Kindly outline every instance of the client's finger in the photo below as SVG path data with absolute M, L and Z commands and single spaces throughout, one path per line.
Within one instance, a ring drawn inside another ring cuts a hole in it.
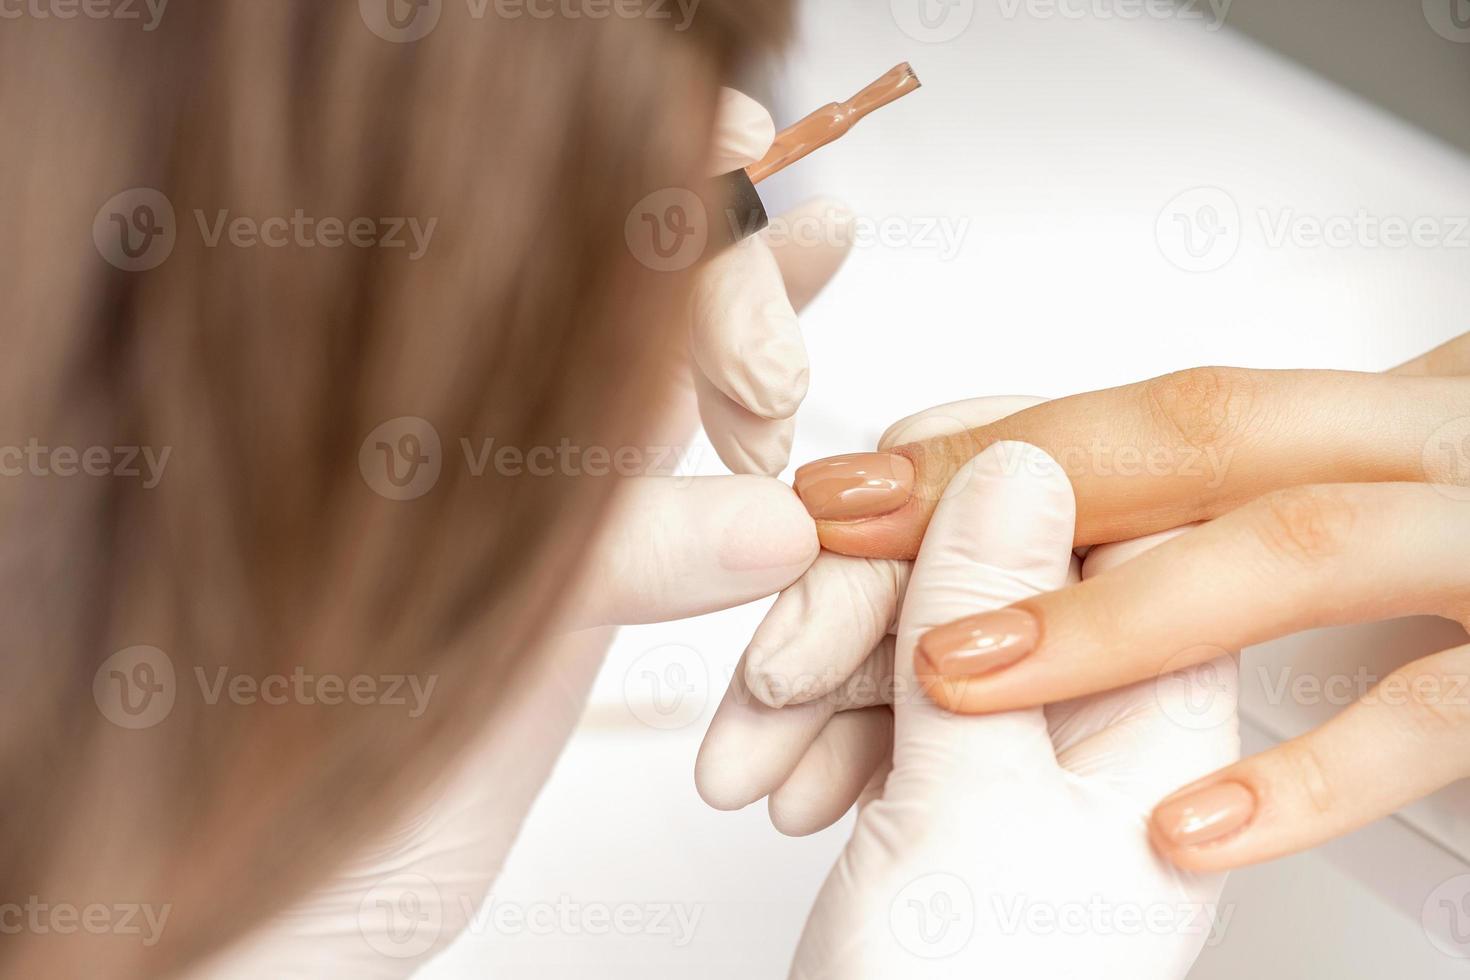
M 966 460 L 1001 440 L 1021 440 L 1041 447 L 1066 470 L 1078 498 L 1077 545 L 1116 541 L 1220 515 L 1270 490 L 1313 483 L 1464 480 L 1446 456 L 1425 451 L 1431 436 L 1445 424 L 1470 415 L 1470 384 L 1459 378 L 1410 377 L 1325 371 L 1262 371 L 1203 367 L 1132 385 L 1047 402 L 985 427 L 896 447 L 893 452 L 824 459 L 798 469 L 796 488 L 818 523 L 821 542 L 831 550 L 858 556 L 900 558 L 914 555 L 937 502 Z M 1003 465 L 1024 466 L 1025 456 Z
M 1457 376 L 1470 374 L 1470 332 L 1459 336 L 1412 360 L 1394 368 L 1390 373 L 1407 376 Z
M 1214 774 L 1175 793 L 1154 809 L 1149 832 L 1156 847 L 1177 866 L 1196 871 L 1223 870 L 1272 859 L 1317 845 L 1363 825 L 1470 774 L 1470 647 L 1461 647 L 1418 660 L 1389 675 L 1364 698 L 1319 729 Z
M 1470 510 L 1433 487 L 1413 483 L 1309 486 L 1276 492 L 1070 589 L 1035 597 L 1001 611 L 945 625 L 923 642 L 932 655 L 920 667 L 943 682 L 934 688 L 940 704 L 962 714 L 1001 711 L 1073 698 L 1177 670 L 1262 641 L 1307 628 L 1415 614 L 1453 612 L 1463 587 L 1465 553 L 1470 549 Z
M 778 591 L 800 577 L 818 554 L 813 524 L 788 486 L 758 475 L 722 477 L 649 477 L 624 480 L 612 512 L 582 569 L 583 578 L 572 627 L 669 621 L 738 605 Z

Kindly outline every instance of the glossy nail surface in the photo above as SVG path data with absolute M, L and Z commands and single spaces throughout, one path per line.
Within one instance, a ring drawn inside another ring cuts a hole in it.
M 915 474 L 913 464 L 905 457 L 889 453 L 862 453 L 831 457 L 806 464 L 796 471 L 794 488 L 813 519 L 824 521 L 854 521 L 878 517 L 893 512 L 905 504 L 913 493 Z
M 1025 609 L 1008 608 L 963 619 L 937 627 L 924 634 L 919 641 L 919 651 L 935 674 L 954 677 L 983 675 L 1013 664 L 1029 654 L 1039 642 L 1040 628 L 1035 617 Z
M 1166 801 L 1155 810 L 1153 821 L 1156 831 L 1166 840 L 1178 846 L 1196 846 L 1216 841 L 1237 831 L 1249 822 L 1255 811 L 1255 797 L 1244 785 L 1234 782 L 1224 782 L 1202 788 Z

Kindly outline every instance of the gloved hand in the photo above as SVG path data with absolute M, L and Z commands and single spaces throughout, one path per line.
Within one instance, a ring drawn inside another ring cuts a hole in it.
M 851 245 L 853 216 L 845 206 L 819 198 L 773 220 L 771 227 L 709 258 L 701 270 L 694 298 L 690 347 L 693 364 L 689 379 L 707 435 L 724 464 L 734 472 L 777 475 L 788 461 L 795 425 L 794 416 L 807 391 L 809 366 L 796 312 L 814 297 L 842 264 Z M 775 137 L 771 116 L 755 101 L 728 88 L 722 94 L 712 173 L 721 174 L 747 166 L 763 157 Z M 804 234 L 774 234 L 781 229 L 804 229 Z
M 950 715 L 917 690 L 914 663 L 921 636 L 937 625 L 1061 587 L 1078 573 L 1071 546 L 1076 510 L 1069 480 L 1040 449 L 1002 442 L 964 466 L 936 510 L 913 570 L 897 629 L 895 667 L 897 690 L 916 693 L 894 699 L 893 766 L 877 797 L 860 811 L 854 833 L 817 899 L 796 954 L 792 978 L 858 980 L 1003 977 L 1007 980 L 1159 980 L 1183 977 L 1207 940 L 1223 875 L 1190 875 L 1161 860 L 1149 845 L 1145 821 L 1152 806 L 1173 788 L 1234 759 L 1239 747 L 1233 712 L 1214 713 L 1234 703 L 1235 671 L 1228 655 L 1161 683 L 1151 682 L 1050 707 L 983 716 Z M 1210 723 L 1200 724 L 1189 695 L 1206 674 L 1215 688 Z M 935 637 L 925 637 L 923 656 L 939 652 Z
M 894 684 L 894 631 L 912 561 L 855 558 L 823 551 L 801 579 L 781 593 L 753 636 L 703 742 L 696 767 L 696 786 L 706 802 L 719 809 L 737 810 L 768 795 L 771 821 L 783 833 L 796 836 L 817 832 L 839 819 L 869 786 L 880 785 L 892 750 L 892 713 L 888 707 L 895 695 Z M 1042 399 L 1018 396 L 980 398 L 936 407 L 894 423 L 880 438 L 878 449 L 987 424 L 1037 403 Z
M 573 600 L 560 636 L 517 676 L 518 696 L 468 756 L 413 813 L 325 886 L 198 973 L 209 978 L 310 977 L 398 978 L 411 975 L 465 930 L 492 928 L 481 910 L 518 828 L 575 724 L 617 625 L 672 620 L 740 604 L 782 589 L 801 576 L 817 554 L 815 526 L 791 488 L 767 476 L 674 477 L 673 465 L 703 413 L 711 439 L 732 469 L 779 472 L 789 450 L 793 413 L 805 390 L 806 362 L 792 307 L 804 306 L 842 264 L 849 235 L 799 242 L 784 238 L 776 248 L 758 235 L 714 258 L 700 272 L 691 344 L 694 365 L 679 351 L 680 386 L 649 444 L 673 449 L 648 468 L 649 475 L 621 482 L 609 517 L 584 562 L 586 588 Z M 722 173 L 760 158 L 774 131 L 766 112 L 744 95 L 725 91 L 711 172 Z M 833 206 L 819 203 L 804 209 L 830 216 Z

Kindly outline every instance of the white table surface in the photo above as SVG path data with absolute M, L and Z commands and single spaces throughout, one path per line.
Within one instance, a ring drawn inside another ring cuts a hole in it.
M 844 197 L 875 228 L 884 221 L 910 244 L 860 246 L 838 281 L 803 317 L 814 368 L 794 458 L 868 447 L 889 421 L 932 404 L 988 393 L 1060 394 L 1117 384 L 1196 364 L 1380 370 L 1470 328 L 1470 230 L 1455 231 L 1455 217 L 1470 215 L 1470 159 L 1229 31 L 1175 19 L 1039 16 L 1045 5 L 959 2 L 954 11 L 974 10 L 966 29 L 947 43 L 921 43 L 898 29 L 887 0 L 812 3 L 802 40 L 776 84 L 778 124 L 850 92 L 898 60 L 912 60 L 925 87 L 762 189 L 772 210 L 819 191 Z M 762 805 L 734 815 L 711 812 L 695 796 L 693 753 L 765 602 L 696 620 L 624 630 L 597 685 L 588 715 L 542 797 L 496 891 L 497 901 L 682 902 L 701 914 L 692 942 L 657 936 L 468 934 L 424 975 L 434 977 L 748 978 L 782 976 L 808 905 L 846 833 L 847 822 L 812 838 L 788 841 L 770 828 Z M 1290 861 L 1236 875 L 1227 894 L 1236 916 L 1221 945 L 1206 952 L 1193 977 L 1463 977 L 1468 963 L 1436 951 L 1419 919 L 1434 884 L 1470 870 L 1450 853 L 1470 854 L 1470 802 L 1461 794 Z M 1265 670 L 1336 671 L 1328 651 L 1347 647 L 1401 660 L 1411 648 L 1385 632 L 1307 637 L 1247 654 L 1245 710 L 1256 749 L 1318 721 L 1322 705 L 1267 704 L 1259 686 Z M 695 667 L 688 724 L 667 732 L 647 727 L 625 693 L 626 678 L 663 644 L 678 644 Z M 1432 247 L 1273 245 L 1275 227 L 1362 213 L 1375 222 L 1429 218 L 1448 242 Z M 1206 220 L 1198 205 L 1215 205 L 1224 235 L 1202 259 L 1211 271 L 1185 271 L 1175 215 Z M 964 231 L 952 256 L 925 243 L 925 229 L 944 223 Z M 719 472 L 709 451 L 702 468 Z

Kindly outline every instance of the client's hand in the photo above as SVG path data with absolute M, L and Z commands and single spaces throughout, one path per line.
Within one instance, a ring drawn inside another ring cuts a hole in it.
M 951 715 L 921 695 L 895 697 L 893 767 L 877 798 L 861 809 L 852 839 L 826 882 L 808 921 L 791 974 L 797 978 L 963 978 L 1141 980 L 1183 977 L 1207 938 L 1222 877 L 1191 875 L 1163 862 L 1151 849 L 1145 826 L 1147 811 L 1173 786 L 1234 759 L 1239 748 L 1233 718 L 1202 728 L 1182 724 L 1193 673 L 1212 672 L 1217 705 L 1234 698 L 1234 667 L 1228 657 L 1191 668 L 1178 685 L 1143 685 L 1064 704 L 979 717 Z M 935 513 L 912 574 L 897 630 L 897 690 L 914 691 L 913 658 L 921 636 L 940 623 L 1063 587 L 1073 573 L 1074 502 L 1066 474 L 1039 449 L 1012 443 L 993 448 L 962 468 Z
M 868 477 L 852 472 L 854 462 L 814 464 L 822 485 L 817 513 L 825 546 L 864 554 L 909 555 L 950 472 L 995 440 L 1021 439 L 1043 446 L 1065 465 L 1079 500 L 1075 544 L 1098 543 L 1206 518 L 1216 518 L 1114 574 L 949 627 L 919 669 L 944 681 L 933 689 L 940 705 L 964 713 L 1011 711 L 1131 684 L 1215 655 L 1309 628 L 1429 614 L 1470 625 L 1470 355 L 1467 335 L 1387 374 L 1196 369 L 1130 386 L 1060 399 L 963 433 L 901 447 L 892 472 L 901 488 L 865 509 Z M 1155 845 L 1180 867 L 1214 871 L 1279 857 L 1334 838 L 1470 774 L 1470 646 L 1456 646 L 1404 666 L 1323 727 L 1179 790 L 1152 817 Z

